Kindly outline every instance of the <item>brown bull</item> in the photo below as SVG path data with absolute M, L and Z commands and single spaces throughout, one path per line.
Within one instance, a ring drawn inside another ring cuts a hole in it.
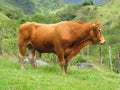
M 102 44 L 106 41 L 105 40 L 102 34 L 102 30 L 100 22 L 86 22 L 68 21 L 64 21 L 59 23 L 53 24 L 41 24 L 33 22 L 27 22 L 23 24 L 19 27 L 19 34 L 18 38 L 19 46 L 19 50 L 20 54 L 19 54 L 21 66 L 22 69 L 24 69 L 24 59 L 26 48 L 29 44 L 31 46 L 31 50 L 32 56 L 30 60 L 32 66 L 35 67 L 36 67 L 35 56 L 35 51 L 37 51 L 40 53 L 55 53 L 58 57 L 62 72 L 65 73 L 67 73 L 67 69 L 68 63 L 82 48 L 89 44 L 98 44 L 98 43 Z

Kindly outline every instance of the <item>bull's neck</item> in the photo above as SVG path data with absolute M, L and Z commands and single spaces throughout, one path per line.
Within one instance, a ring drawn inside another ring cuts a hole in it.
M 85 24 L 84 23 L 85 26 L 81 27 L 83 28 L 77 28 L 77 29 L 79 33 L 78 37 L 79 36 L 77 39 L 77 43 L 73 46 L 76 47 L 78 47 L 80 51 L 83 47 L 84 47 L 90 44 L 92 44 L 89 34 L 90 30 L 89 32 L 90 28 L 88 24 L 87 25 Z
M 92 44 L 90 40 L 86 40 L 88 41 L 85 41 L 79 44 L 78 47 L 81 47 L 79 48 L 81 51 L 82 48 L 90 44 Z
M 74 48 L 77 47 L 79 48 L 77 49 L 82 49 L 84 47 L 89 44 L 91 44 L 91 42 L 89 34 L 91 27 L 90 23 L 80 23 L 76 22 L 78 23 L 71 25 L 71 27 L 72 31 L 71 29 L 72 35 L 72 40 L 71 38 L 72 42 L 71 40 L 72 44 L 69 46 Z
M 73 28 L 72 27 L 73 31 L 72 29 L 73 37 L 74 35 L 75 39 L 80 41 L 81 42 L 82 42 L 86 40 L 89 39 L 89 34 L 91 27 L 92 26 L 88 24 L 90 23 L 83 23 L 85 24 L 78 23 L 77 24 L 72 26 Z M 82 41 L 82 40 L 83 40 L 83 41 Z
M 92 43 L 91 42 L 90 40 L 85 40 L 87 41 L 84 41 L 73 46 L 75 47 L 72 47 L 75 49 L 75 53 L 76 55 L 79 51 L 80 52 L 81 49 L 86 46 Z
M 86 46 L 93 43 L 91 41 L 89 38 L 90 37 L 85 36 L 87 37 L 83 39 L 78 41 L 74 46 L 74 47 L 78 46 L 76 47 L 80 47 L 80 49 L 81 49 Z

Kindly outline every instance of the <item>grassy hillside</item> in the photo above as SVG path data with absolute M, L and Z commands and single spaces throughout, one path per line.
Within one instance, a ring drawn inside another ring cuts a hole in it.
M 91 70 L 85 69 L 69 68 L 69 72 L 68 75 L 62 75 L 59 68 L 58 67 L 60 66 L 39 66 L 36 70 L 30 69 L 32 68 L 28 65 L 27 64 L 27 69 L 23 71 L 20 68 L 18 62 L 13 62 L 5 60 L 0 60 L 0 90 L 119 90 L 120 88 L 120 75 L 115 74 L 115 73 L 103 71 Z
M 33 14 L 34 12 L 35 3 L 34 3 L 30 0 L 5 0 L 6 2 L 17 7 L 22 9 L 26 14 Z
M 0 14 L 0 18 L 1 16 L 0 21 L 9 20 L 9 19 L 5 14 L 1 13 Z
M 13 5 L 8 2 L 7 2 L 4 0 L 0 0 L 0 13 L 4 14 L 5 16 L 11 19 L 17 19 L 23 17 L 24 17 L 24 13 L 23 12 L 20 8 Z M 4 18 L 4 17 L 3 16 L 3 18 Z

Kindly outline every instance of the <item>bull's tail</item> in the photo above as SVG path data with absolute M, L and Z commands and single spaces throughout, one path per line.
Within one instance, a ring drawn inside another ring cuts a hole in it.
M 34 29 L 35 29 L 34 24 L 33 24 L 29 22 L 23 24 L 19 27 L 18 38 L 18 44 L 20 53 L 23 55 L 25 54 L 25 50 L 28 46 L 29 49 L 32 49 L 32 46 L 30 40 L 31 42 L 31 36 Z
M 28 44 L 27 47 L 30 51 L 31 50 L 33 49 L 33 46 L 30 44 Z

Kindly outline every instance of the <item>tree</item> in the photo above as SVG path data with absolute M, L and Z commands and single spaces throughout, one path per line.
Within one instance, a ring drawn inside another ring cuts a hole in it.
M 31 20 L 39 23 L 46 23 L 46 21 L 47 21 L 45 16 L 41 14 L 35 14 L 33 15 Z
M 62 21 L 67 20 L 71 20 L 75 18 L 76 16 L 76 14 L 75 14 L 77 10 L 82 6 L 79 5 L 67 5 L 69 6 L 65 7 L 65 9 L 61 11 L 58 11 L 56 14 L 57 16 L 61 18 Z
M 93 0 L 85 0 L 82 4 L 83 6 L 92 5 L 93 5 Z

